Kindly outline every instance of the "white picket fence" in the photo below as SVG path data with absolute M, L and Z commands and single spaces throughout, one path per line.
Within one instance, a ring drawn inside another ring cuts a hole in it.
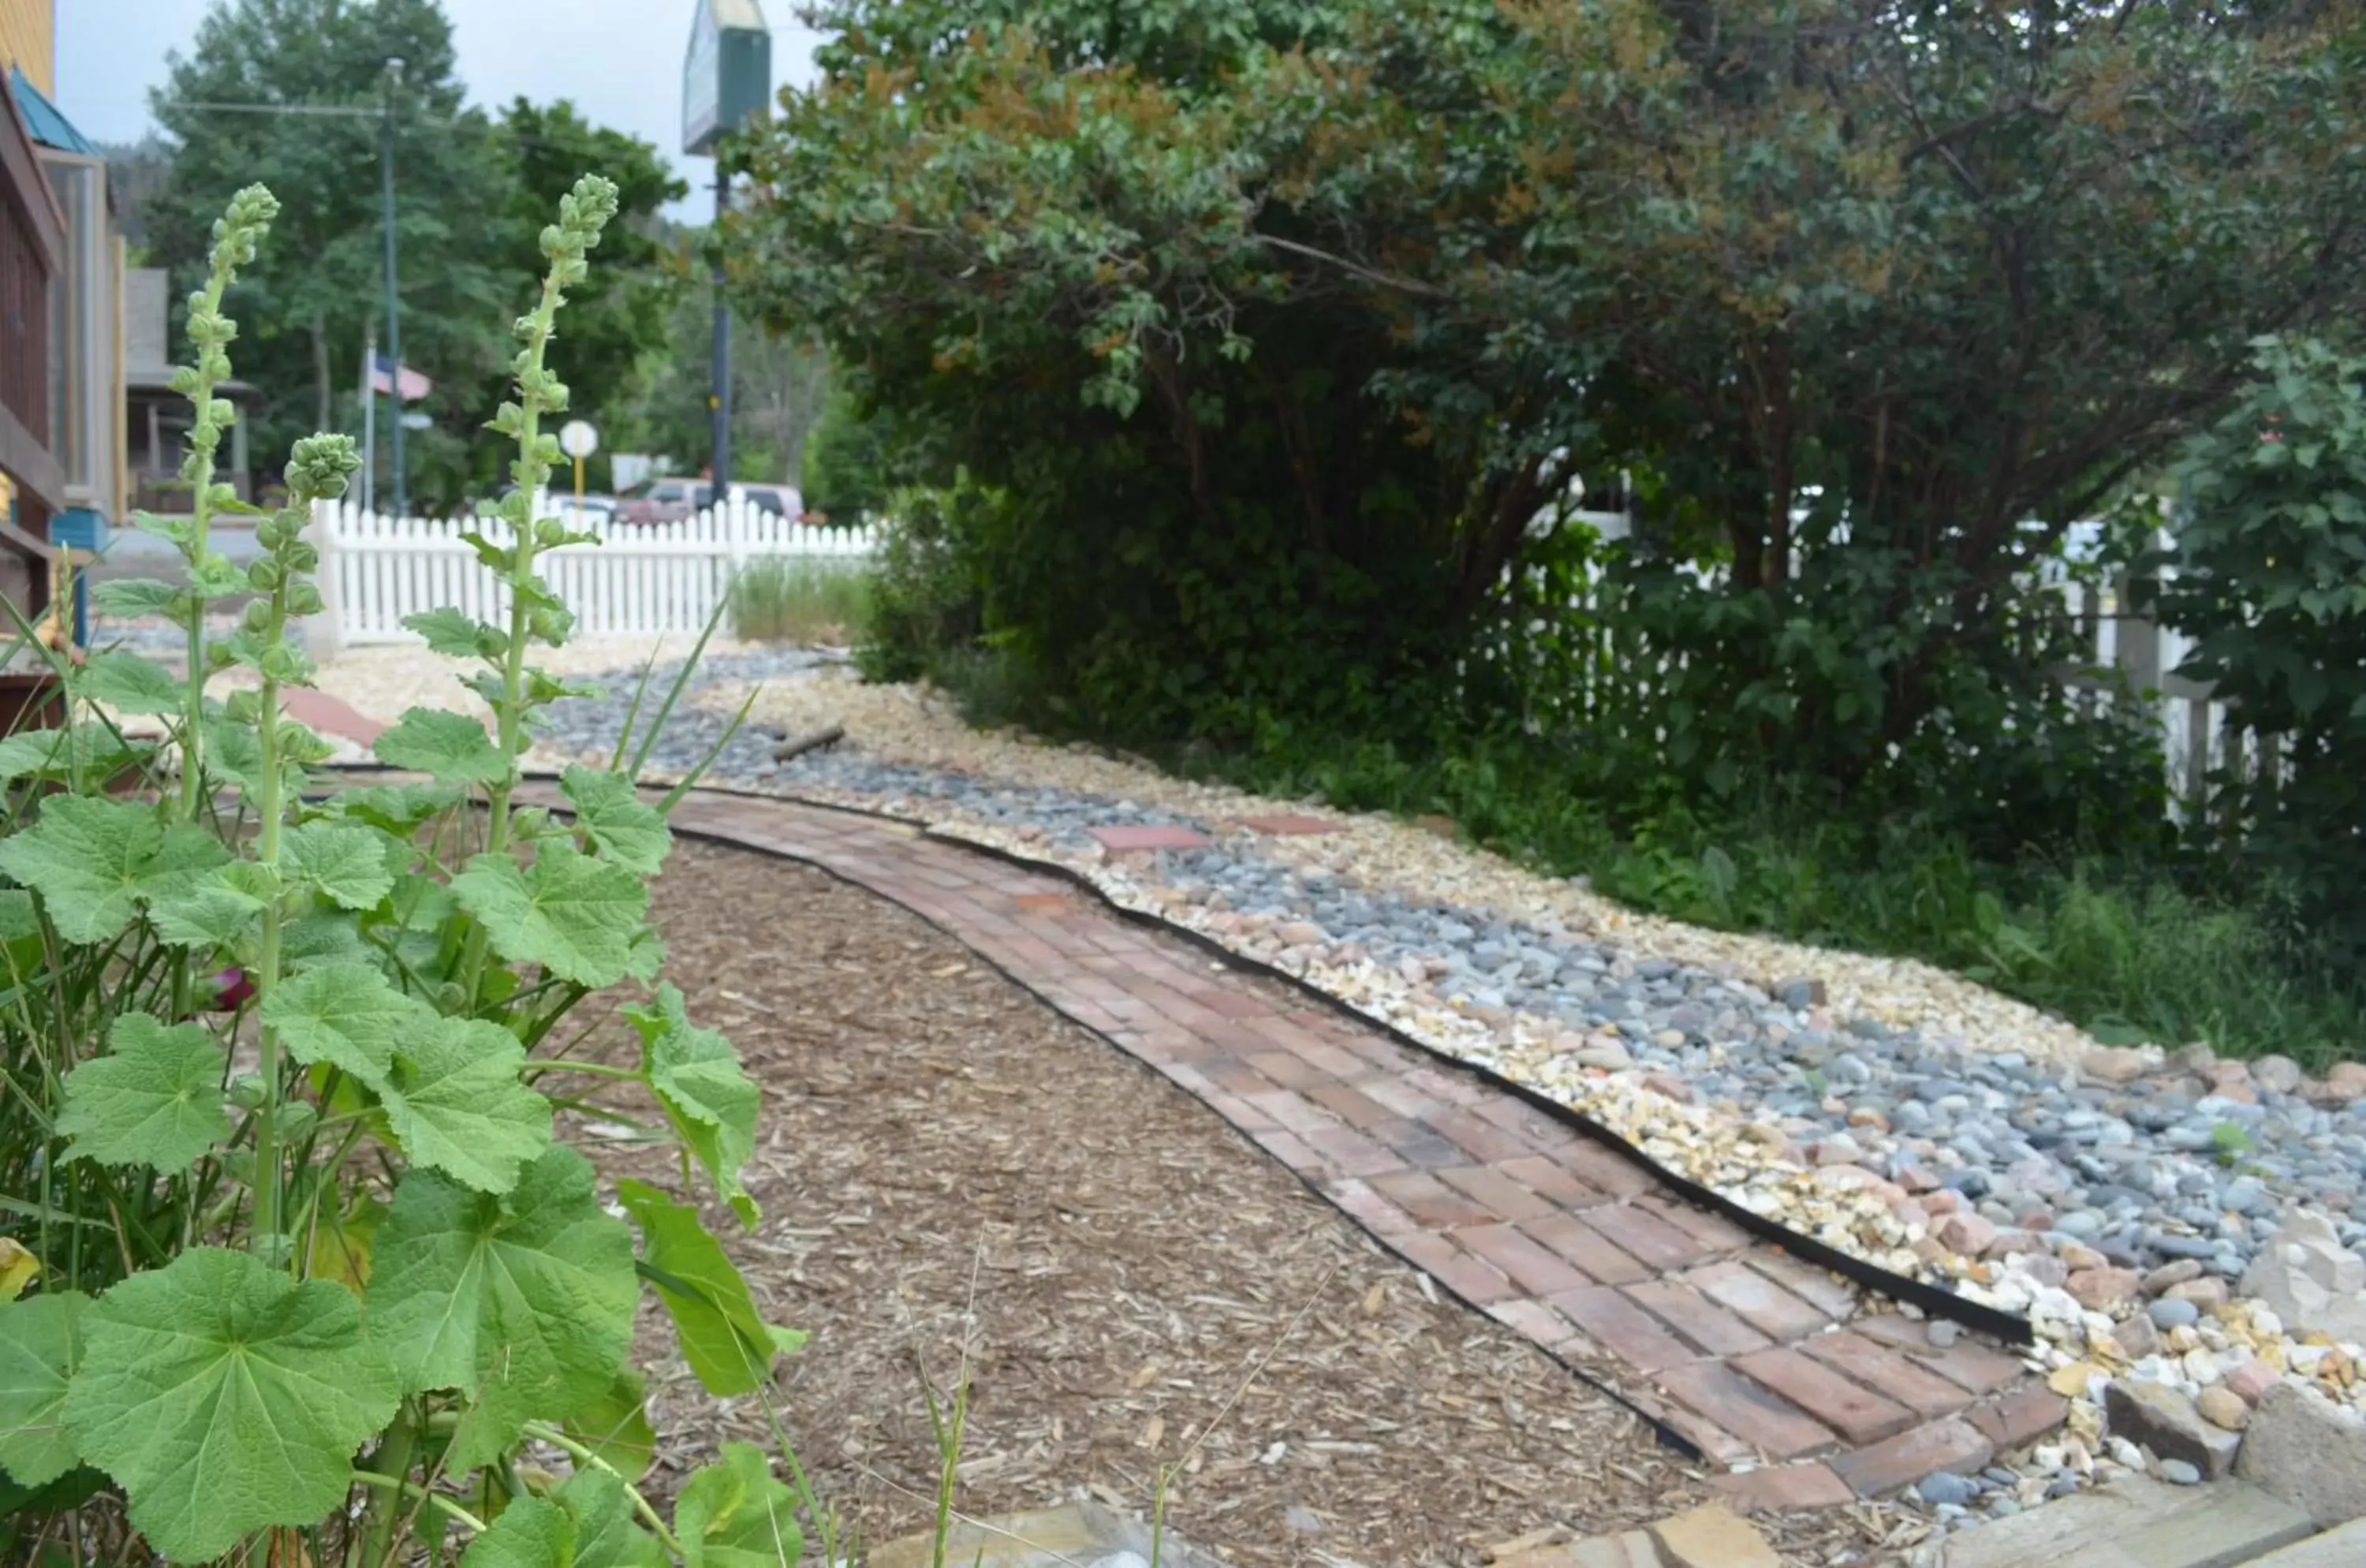
M 572 530 L 595 535 L 595 542 L 565 546 L 538 557 L 538 570 L 575 613 L 577 637 L 637 637 L 702 630 L 739 571 L 759 561 L 790 560 L 826 569 L 860 568 L 877 546 L 878 529 L 808 525 L 736 500 L 667 524 L 642 525 L 575 516 L 564 502 L 542 510 L 564 517 Z M 497 624 L 507 616 L 507 596 L 495 573 L 481 562 L 464 536 L 478 532 L 498 546 L 511 543 L 511 530 L 498 519 L 392 517 L 346 503 L 323 503 L 312 537 L 321 541 L 324 628 L 339 645 L 397 644 L 420 641 L 401 622 L 417 613 L 448 605 Z

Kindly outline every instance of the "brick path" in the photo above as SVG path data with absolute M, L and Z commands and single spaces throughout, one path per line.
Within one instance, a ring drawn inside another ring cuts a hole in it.
M 1512 1096 L 1271 981 L 1223 966 L 1185 938 L 1122 920 L 1065 880 L 926 837 L 903 825 L 791 803 L 694 792 L 675 808 L 677 829 L 810 863 L 922 915 L 1042 998 L 1194 1095 L 1446 1290 L 1512 1327 L 1735 1472 L 1718 1482 L 1742 1506 L 1827 1506 L 1895 1490 L 1938 1470 L 1968 1470 L 2059 1425 L 2066 1406 L 2011 1356 L 1966 1334 L 1944 1349 L 1930 1344 L 1921 1324 L 1889 1313 L 1860 1317 L 1855 1289 L 1664 1191 L 1643 1171 Z

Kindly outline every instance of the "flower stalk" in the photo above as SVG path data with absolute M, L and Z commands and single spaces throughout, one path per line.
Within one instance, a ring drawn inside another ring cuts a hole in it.
M 179 735 L 180 766 L 179 818 L 196 820 L 203 799 L 204 690 L 209 669 L 204 633 L 206 604 L 220 592 L 240 587 L 230 563 L 210 550 L 209 528 L 216 508 L 239 502 L 235 486 L 216 483 L 217 455 L 221 438 L 237 418 L 235 407 L 214 393 L 231 376 L 228 349 L 238 334 L 235 322 L 221 313 L 222 299 L 239 268 L 253 259 L 280 205 L 265 187 L 254 184 L 239 191 L 214 227 L 207 284 L 190 299 L 187 330 L 196 363 L 175 369 L 170 385 L 191 402 L 194 419 L 180 472 L 191 488 L 192 513 L 186 524 L 175 524 L 165 532 L 179 547 L 191 578 L 188 599 L 180 608 L 186 619 L 186 689 Z
M 534 517 L 534 504 L 560 455 L 556 436 L 541 431 L 543 415 L 565 412 L 570 397 L 568 386 L 546 367 L 546 355 L 566 289 L 588 276 L 587 254 L 617 209 L 617 186 L 603 177 L 586 175 L 560 202 L 558 221 L 543 229 L 539 243 L 549 265 L 535 308 L 514 324 L 524 346 L 513 361 L 517 398 L 501 405 L 492 427 L 516 439 L 518 455 L 510 467 L 514 488 L 501 502 L 499 514 L 513 526 L 513 538 L 505 563 L 510 605 L 497 713 L 499 747 L 507 762 L 503 776 L 491 786 L 488 849 L 498 852 L 509 844 L 512 798 L 520 778 L 520 759 L 527 746 L 526 722 L 533 702 L 524 657 L 530 637 L 557 647 L 571 630 L 571 615 L 534 572 L 538 552 L 566 542 L 569 536 L 558 519 Z
M 297 441 L 287 470 L 288 504 L 258 524 L 257 541 L 265 553 L 248 569 L 248 582 L 263 596 L 250 603 L 244 625 L 226 649 L 231 658 L 256 668 L 262 681 L 253 706 L 260 759 L 255 804 L 259 822 L 256 857 L 266 890 L 256 965 L 249 976 L 259 1012 L 266 1009 L 280 977 L 285 903 L 281 877 L 281 842 L 290 805 L 286 786 L 290 757 L 281 717 L 283 686 L 310 682 L 310 660 L 287 642 L 290 617 L 319 612 L 322 600 L 305 574 L 318 567 L 318 549 L 300 536 L 315 502 L 343 494 L 347 476 L 361 465 L 350 436 L 320 434 Z M 266 1021 L 259 1032 L 259 1051 L 263 1097 L 255 1111 L 255 1220 L 250 1243 L 259 1253 L 277 1246 L 282 1234 L 280 1205 L 283 1187 L 278 1132 L 283 1068 L 280 1032 Z

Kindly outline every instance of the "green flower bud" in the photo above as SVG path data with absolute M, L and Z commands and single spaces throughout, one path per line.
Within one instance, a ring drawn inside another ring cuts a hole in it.
M 332 498 L 344 493 L 346 478 L 362 465 L 351 435 L 321 434 L 299 439 L 295 445 L 287 475 L 291 490 L 313 498 Z

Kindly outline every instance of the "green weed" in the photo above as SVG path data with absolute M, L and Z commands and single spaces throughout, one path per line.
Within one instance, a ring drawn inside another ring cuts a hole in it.
M 733 577 L 727 592 L 728 621 L 734 637 L 740 640 L 845 646 L 866 617 L 873 586 L 871 572 L 855 565 L 803 561 L 793 558 L 772 558 L 751 563 Z

